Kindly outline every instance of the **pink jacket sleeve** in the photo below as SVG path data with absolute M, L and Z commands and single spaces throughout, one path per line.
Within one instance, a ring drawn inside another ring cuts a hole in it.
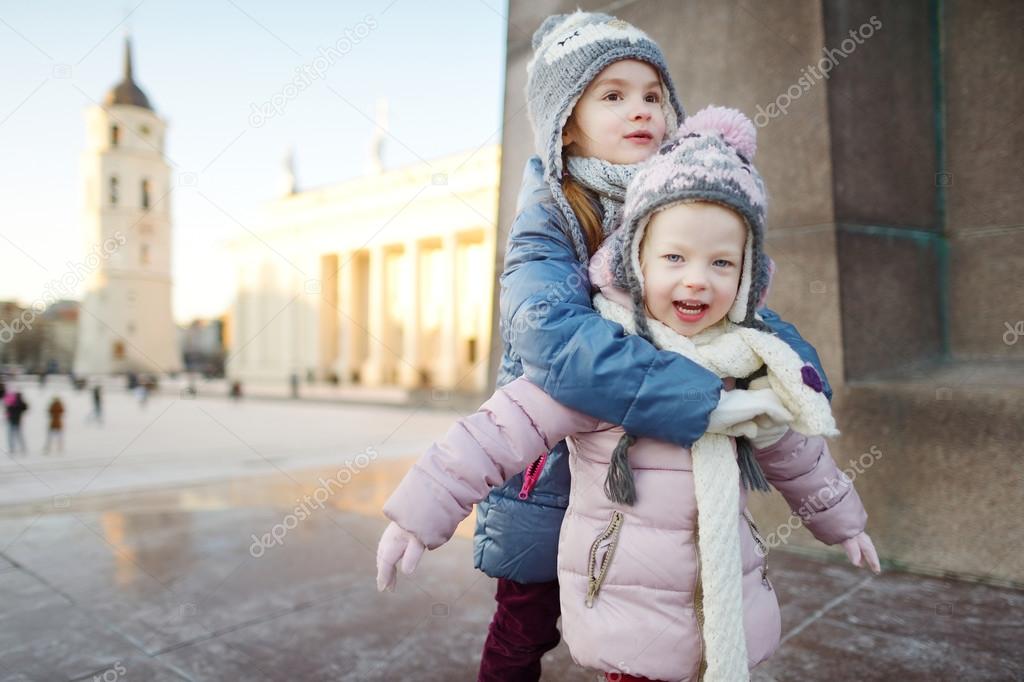
M 448 541 L 458 525 L 471 511 L 473 504 L 485 498 L 492 488 L 524 470 L 535 460 L 570 434 L 594 430 L 597 420 L 562 405 L 524 378 L 519 378 L 500 389 L 475 413 L 457 421 L 442 440 L 433 444 L 406 475 L 383 507 L 384 515 L 415 536 L 431 550 Z
M 755 449 L 754 453 L 764 472 L 767 480 L 782 493 L 794 514 L 800 517 L 807 528 L 819 541 L 830 545 L 839 543 L 864 531 L 866 525 L 867 513 L 849 477 L 840 472 L 823 437 L 817 436 L 808 437 L 790 429 L 776 444 L 760 450 Z

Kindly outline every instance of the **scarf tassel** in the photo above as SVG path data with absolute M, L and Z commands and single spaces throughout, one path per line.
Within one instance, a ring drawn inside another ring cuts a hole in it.
M 740 473 L 744 486 L 749 490 L 755 490 L 768 493 L 771 489 L 762 469 L 753 454 L 753 447 L 746 437 L 738 437 L 736 440 Z
M 628 451 L 637 438 L 627 433 L 621 437 L 612 454 L 604 486 L 604 491 L 608 499 L 618 504 L 633 506 L 637 499 L 635 479 L 630 465 Z M 771 487 L 753 453 L 753 448 L 748 439 L 741 437 L 736 439 L 740 474 L 743 485 L 750 491 L 770 492 Z
M 637 439 L 626 432 L 620 439 L 613 452 L 604 486 L 604 492 L 609 499 L 616 503 L 631 506 L 636 503 L 636 488 L 634 476 L 629 462 L 628 451 L 630 447 Z

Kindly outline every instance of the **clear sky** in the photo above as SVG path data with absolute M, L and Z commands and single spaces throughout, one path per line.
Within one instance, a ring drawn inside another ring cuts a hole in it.
M 197 173 L 199 187 L 223 209 L 219 211 L 193 192 L 177 191 L 172 204 L 174 239 L 174 312 L 179 322 L 222 314 L 234 288 L 231 267 L 222 250 L 225 240 L 256 224 L 262 205 L 279 191 L 283 156 L 292 145 L 300 187 L 324 186 L 365 172 L 377 98 L 388 98 L 391 135 L 384 144 L 385 167 L 393 167 L 500 142 L 507 4 L 503 0 L 319 2 L 289 3 L 249 0 L 216 0 L 16 3 L 0 0 L 0 237 L 0 299 L 29 304 L 43 295 L 44 287 L 86 256 L 80 210 L 83 201 L 79 165 L 84 143 L 84 110 L 120 80 L 125 29 L 132 36 L 135 79 L 169 127 L 166 153 L 179 171 Z M 319 49 L 335 45 L 349 36 L 352 48 L 274 115 L 254 126 L 253 108 L 281 94 L 302 66 L 312 68 Z

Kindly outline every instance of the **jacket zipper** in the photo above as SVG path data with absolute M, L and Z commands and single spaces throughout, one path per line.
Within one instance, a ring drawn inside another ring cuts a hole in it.
M 524 474 L 522 487 L 518 495 L 519 500 L 526 500 L 539 478 L 548 457 L 548 453 L 544 453 L 528 467 Z
M 588 567 L 588 589 L 585 602 L 586 607 L 591 609 L 599 592 L 617 545 L 619 533 L 623 520 L 623 514 L 617 510 L 612 513 L 612 518 L 608 526 L 595 540 L 590 549 Z M 597 554 L 600 544 L 611 539 L 606 552 L 602 559 L 599 571 L 595 574 L 597 567 Z
M 694 548 L 697 555 L 697 575 L 694 592 L 694 611 L 698 626 L 698 644 L 700 649 L 697 673 L 697 682 L 703 681 L 706 670 L 704 634 L 703 591 L 702 584 L 702 561 L 699 549 L 699 526 L 695 525 L 694 538 Z
M 761 572 L 762 582 L 766 589 L 773 590 L 767 576 L 768 566 L 768 554 L 769 550 L 767 544 L 760 534 L 749 510 L 744 509 L 743 513 L 751 532 L 753 539 L 758 546 L 763 559 Z

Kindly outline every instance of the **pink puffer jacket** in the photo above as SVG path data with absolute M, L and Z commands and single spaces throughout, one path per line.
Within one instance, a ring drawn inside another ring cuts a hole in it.
M 639 437 L 629 451 L 637 489 L 637 503 L 629 508 L 609 501 L 602 490 L 610 457 L 624 430 L 562 406 L 522 377 L 496 392 L 477 412 L 458 421 L 443 440 L 433 445 L 410 471 L 384 506 L 384 514 L 433 549 L 448 541 L 460 521 L 495 486 L 523 470 L 562 439 L 568 440 L 572 478 L 570 501 L 561 530 L 558 562 L 563 636 L 578 664 L 604 672 L 618 671 L 662 681 L 697 680 L 702 654 L 698 610 L 697 514 L 689 449 Z M 755 452 L 767 479 L 780 490 L 793 510 L 801 510 L 804 523 L 819 541 L 832 545 L 864 531 L 867 515 L 851 482 L 839 472 L 823 439 L 790 431 L 775 445 Z M 744 619 L 750 668 L 769 657 L 778 646 L 781 628 L 779 606 L 758 546 L 759 536 L 746 515 L 746 490 L 741 488 L 737 521 L 741 526 Z

